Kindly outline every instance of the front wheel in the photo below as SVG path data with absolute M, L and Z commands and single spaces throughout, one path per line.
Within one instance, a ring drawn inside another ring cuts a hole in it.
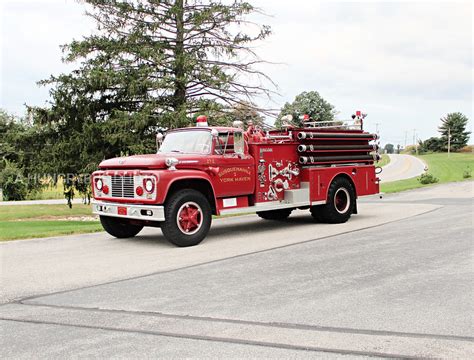
M 325 205 L 314 206 L 310 208 L 311 213 L 316 221 L 326 223 L 343 223 L 347 221 L 354 211 L 356 199 L 355 192 L 352 183 L 347 179 L 343 177 L 337 177 L 331 184 L 328 191 L 327 201 Z
M 117 238 L 130 238 L 136 236 L 144 227 L 140 225 L 134 225 L 120 218 L 104 216 L 100 216 L 100 221 L 105 231 L 111 235 Z
M 172 195 L 165 205 L 165 220 L 161 225 L 162 231 L 167 240 L 176 245 L 182 247 L 193 246 L 198 244 L 205 238 L 209 231 L 212 219 L 212 211 L 208 200 L 203 194 L 195 190 L 180 190 Z

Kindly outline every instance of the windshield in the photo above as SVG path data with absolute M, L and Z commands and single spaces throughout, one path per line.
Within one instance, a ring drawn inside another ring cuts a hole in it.
M 199 131 L 193 130 L 191 131 L 177 131 L 168 133 L 164 139 L 159 151 L 161 153 L 182 153 L 205 154 L 209 154 L 211 147 L 211 133 L 208 131 Z

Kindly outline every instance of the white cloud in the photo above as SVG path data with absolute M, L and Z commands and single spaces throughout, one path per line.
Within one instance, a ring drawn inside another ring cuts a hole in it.
M 417 127 L 420 138 L 435 136 L 440 117 L 451 111 L 462 111 L 472 119 L 472 6 L 470 2 L 424 2 L 418 3 L 406 2 L 296 2 L 293 7 L 279 1 L 273 8 L 270 1 L 259 0 L 260 7 L 268 8 L 273 17 L 259 20 L 271 23 L 275 35 L 261 47 L 260 52 L 263 58 L 277 62 L 285 62 L 287 66 L 268 68 L 269 73 L 280 85 L 284 101 L 291 101 L 294 96 L 303 90 L 317 90 L 341 111 L 341 116 L 346 117 L 356 108 L 362 107 L 369 113 L 368 124 L 380 123 L 383 140 L 393 142 L 404 141 L 404 132 Z
M 282 97 L 275 99 L 278 107 L 304 90 L 316 90 L 337 107 L 343 117 L 348 117 L 354 109 L 361 108 L 369 113 L 367 125 L 374 130 L 374 123 L 379 123 L 383 139 L 387 142 L 404 143 L 405 132 L 417 127 L 420 138 L 435 136 L 440 117 L 449 112 L 460 111 L 472 119 L 472 58 L 473 54 L 472 31 L 473 6 L 471 2 L 457 2 L 367 1 L 363 2 L 345 1 L 298 1 L 250 0 L 271 16 L 256 16 L 257 21 L 272 25 L 274 34 L 256 49 L 265 60 L 285 63 L 285 65 L 268 65 L 263 68 L 279 85 Z M 18 113 L 23 112 L 22 103 L 43 104 L 47 97 L 47 91 L 36 87 L 35 82 L 68 69 L 60 60 L 61 56 L 59 45 L 91 32 L 93 27 L 89 19 L 82 15 L 84 11 L 83 5 L 73 0 L 8 1 L 2 3 L 2 70 L 0 106 Z

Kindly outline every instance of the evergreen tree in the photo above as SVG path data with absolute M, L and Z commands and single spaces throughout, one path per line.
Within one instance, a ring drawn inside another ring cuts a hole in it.
M 210 0 L 133 0 L 83 0 L 90 8 L 88 14 L 97 24 L 97 32 L 80 40 L 75 40 L 63 47 L 65 61 L 81 64 L 71 73 L 51 77 L 39 83 L 51 87 L 51 107 L 31 108 L 37 125 L 41 127 L 45 136 L 41 137 L 50 155 L 50 171 L 75 174 L 92 172 L 103 158 L 155 151 L 154 135 L 159 127 L 173 128 L 188 125 L 200 111 L 214 113 L 263 95 L 270 96 L 271 92 L 262 85 L 269 78 L 255 67 L 261 62 L 249 45 L 267 38 L 271 28 L 248 22 L 245 16 L 257 10 L 251 4 L 238 0 L 227 3 Z M 246 83 L 242 78 L 252 78 L 254 83 Z M 67 181 L 65 186 L 76 185 L 75 181 Z
M 446 150 L 444 141 L 442 138 L 436 137 L 430 137 L 430 138 L 424 141 L 420 141 L 419 143 L 419 147 L 421 152 L 441 152 L 445 150 Z
M 438 129 L 441 134 L 441 139 L 443 140 L 444 146 L 447 150 L 448 144 L 448 133 L 451 137 L 450 143 L 451 151 L 457 151 L 467 145 L 471 131 L 466 131 L 467 124 L 469 120 L 466 116 L 459 112 L 447 114 L 444 118 L 441 118 L 441 124 Z

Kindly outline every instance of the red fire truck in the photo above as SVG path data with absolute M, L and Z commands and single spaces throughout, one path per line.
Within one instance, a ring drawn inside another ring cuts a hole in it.
M 165 237 L 176 246 L 192 246 L 201 242 L 209 232 L 213 215 L 222 215 L 254 212 L 265 220 L 284 220 L 296 209 L 308 210 L 317 222 L 334 223 L 345 223 L 357 209 L 356 198 L 363 196 L 379 193 L 379 181 L 374 163 L 378 158 L 377 135 L 365 132 L 362 126 L 364 115 L 358 112 L 350 122 L 321 123 L 304 117 L 302 126 L 295 126 L 290 118 L 284 118 L 283 129 L 264 129 L 250 124 L 245 131 L 240 122 L 231 127 L 210 127 L 205 116 L 199 116 L 196 127 L 175 129 L 156 136 L 159 149 L 156 154 L 130 156 L 105 160 L 99 165 L 100 169 L 92 174 L 93 202 L 93 213 L 98 214 L 105 230 L 114 237 L 124 238 L 136 236 L 144 226 L 160 227 Z

